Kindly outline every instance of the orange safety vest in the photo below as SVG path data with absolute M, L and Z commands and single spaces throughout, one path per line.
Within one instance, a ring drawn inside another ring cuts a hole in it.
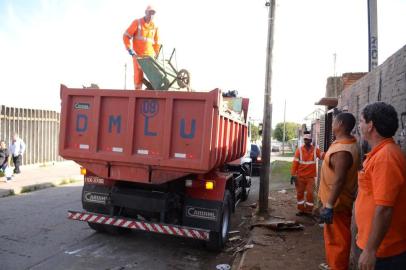
M 323 204 L 327 203 L 332 189 L 332 187 L 335 183 L 335 174 L 334 170 L 330 166 L 330 157 L 335 153 L 343 151 L 351 154 L 353 160 L 353 164 L 347 174 L 344 186 L 333 208 L 337 211 L 342 211 L 347 210 L 351 211 L 353 203 L 355 199 L 355 194 L 357 186 L 357 173 L 359 165 L 359 151 L 356 139 L 354 138 L 352 139 L 337 140 L 332 143 L 327 152 L 321 168 L 320 186 L 318 194 L 320 199 Z
M 311 178 L 316 177 L 316 164 L 317 158 L 321 159 L 321 155 L 319 149 L 313 146 L 308 150 L 306 149 L 305 144 L 296 150 L 291 170 L 291 175 L 300 177 L 305 178 Z
M 133 21 L 124 34 L 123 39 L 126 49 L 130 49 L 132 40 L 133 49 L 137 55 L 142 56 L 150 56 L 154 57 L 157 53 L 158 55 L 160 45 L 158 44 L 159 38 L 158 29 L 153 22 L 146 23 L 144 17 Z

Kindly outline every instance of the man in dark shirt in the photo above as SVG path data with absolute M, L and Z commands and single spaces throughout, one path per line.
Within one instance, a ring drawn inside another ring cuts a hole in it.
M 6 144 L 4 140 L 0 141 L 0 171 L 4 171 L 8 164 L 9 157 L 9 153 L 6 147 Z

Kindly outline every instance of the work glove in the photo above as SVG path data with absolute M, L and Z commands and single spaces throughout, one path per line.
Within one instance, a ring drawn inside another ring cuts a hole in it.
M 296 176 L 291 176 L 290 181 L 290 183 L 291 185 L 296 184 L 297 177 Z
M 329 208 L 323 207 L 320 212 L 320 223 L 331 224 L 333 223 L 333 208 Z
M 135 53 L 133 49 L 128 49 L 128 51 L 131 56 L 135 56 Z

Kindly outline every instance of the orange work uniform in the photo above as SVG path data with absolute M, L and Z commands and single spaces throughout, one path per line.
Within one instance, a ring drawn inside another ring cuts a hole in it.
M 380 205 L 383 206 L 392 207 L 392 219 L 388 230 L 377 251 L 376 257 L 388 257 L 398 255 L 406 251 L 406 160 L 400 148 L 392 138 L 387 138 L 373 148 L 371 152 L 367 154 L 363 166 L 363 170 L 359 172 L 358 177 L 359 190 L 355 205 L 355 218 L 358 229 L 357 244 L 361 249 L 365 248 L 369 237 L 376 206 Z
M 319 196 L 324 206 L 328 201 L 332 187 L 335 183 L 336 176 L 334 171 L 331 167 L 331 156 L 335 153 L 345 151 L 351 154 L 353 163 L 347 174 L 344 186 L 333 208 L 334 212 L 332 224 L 324 224 L 324 234 L 325 248 L 327 263 L 332 270 L 347 270 L 349 266 L 349 260 L 351 244 L 351 226 L 352 208 L 355 198 L 357 179 L 357 172 L 359 165 L 359 149 L 355 138 L 343 140 L 337 140 L 329 147 L 322 164 L 320 181 Z
M 128 51 L 131 47 L 131 39 L 133 49 L 137 56 L 149 56 L 154 57 L 159 51 L 159 36 L 158 29 L 152 21 L 146 23 L 144 17 L 133 21 L 124 34 L 123 37 L 124 45 Z M 134 75 L 134 81 L 135 89 L 141 89 L 142 86 L 143 74 L 142 70 L 137 60 L 137 57 L 133 57 Z
M 291 171 L 291 176 L 298 176 L 295 184 L 297 193 L 297 207 L 300 212 L 306 212 L 311 213 L 313 209 L 314 204 L 313 193 L 314 184 L 316 175 L 316 162 L 317 158 L 322 159 L 322 156 L 320 150 L 312 145 L 309 149 L 304 145 L 296 149 Z M 306 201 L 305 198 L 305 190 L 306 192 Z

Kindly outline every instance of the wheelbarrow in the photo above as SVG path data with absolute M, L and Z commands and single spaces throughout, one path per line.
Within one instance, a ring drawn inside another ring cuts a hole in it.
M 149 56 L 135 56 L 141 68 L 144 73 L 144 77 L 143 82 L 148 90 L 176 90 L 185 89 L 190 92 L 190 73 L 185 69 L 181 69 L 178 71 L 174 66 L 171 61 L 175 53 L 175 48 L 168 60 L 162 58 L 162 60 L 157 60 L 159 53 L 155 59 Z

